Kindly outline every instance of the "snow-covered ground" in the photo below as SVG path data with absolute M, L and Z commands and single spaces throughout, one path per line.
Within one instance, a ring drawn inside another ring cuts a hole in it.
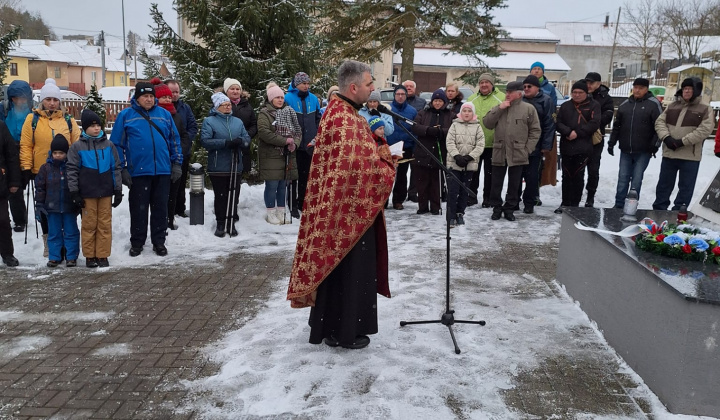
M 415 215 L 417 205 L 409 204 L 404 211 L 387 210 L 391 299 L 378 298 L 379 330 L 366 350 L 352 351 L 309 344 L 308 310 L 292 310 L 285 298 L 288 277 L 278 278 L 273 292 L 258 316 L 206 348 L 207 357 L 223 366 L 216 375 L 182 383 L 195 395 L 181 411 L 197 410 L 201 417 L 229 419 L 258 416 L 301 416 L 309 418 L 357 418 L 428 419 L 456 417 L 446 403 L 448 396 L 460 396 L 471 410 L 462 413 L 467 418 L 517 418 L 517 414 L 502 400 L 502 391 L 513 387 L 513 378 L 522 371 L 535 368 L 545 359 L 563 354 L 565 341 L 574 329 L 595 327 L 559 286 L 561 297 L 549 292 L 546 283 L 530 274 L 499 272 L 496 267 L 474 268 L 455 262 L 460 258 L 469 261 L 487 253 L 506 253 L 509 262 L 518 257 L 506 245 L 513 242 L 556 247 L 561 217 L 552 213 L 561 201 L 560 185 L 540 190 L 544 205 L 533 215 L 517 214 L 517 222 L 490 221 L 490 210 L 474 206 L 467 211 L 465 226 L 453 230 L 452 303 L 458 319 L 487 320 L 486 326 L 456 324 L 454 328 L 462 353 L 455 356 L 447 329 L 443 325 L 399 326 L 400 320 L 437 319 L 444 310 L 445 263 L 445 229 L 443 216 Z M 164 258 L 155 256 L 148 245 L 141 257 L 129 257 L 129 214 L 126 200 L 113 214 L 113 252 L 110 271 L 129 266 L 206 263 L 239 250 L 255 253 L 285 251 L 292 256 L 299 223 L 274 227 L 264 222 L 263 187 L 243 185 L 240 202 L 239 238 L 217 238 L 213 236 L 212 191 L 205 192 L 205 226 L 188 226 L 188 219 L 176 219 L 181 228 L 170 233 L 167 244 L 170 254 Z M 41 241 L 35 238 L 33 229 L 27 245 L 23 245 L 23 234 L 15 233 L 16 253 L 31 280 L 49 281 L 36 269 L 44 266 Z M 596 206 L 613 206 L 619 155 L 603 155 Z M 713 155 L 713 142 L 707 141 L 695 194 L 700 194 L 720 166 L 720 160 Z M 639 208 L 651 208 L 661 158 L 651 160 L 645 178 Z M 655 419 L 684 418 L 688 417 L 669 414 L 649 389 L 642 385 L 637 391 L 650 400 Z M 583 337 L 593 346 L 607 346 L 599 332 Z M 519 298 L 512 290 L 537 290 L 530 298 Z M 125 352 L 125 348 L 110 348 L 108 354 Z M 36 345 L 35 341 L 16 344 L 20 347 Z M 620 363 L 621 369 L 632 374 L 628 366 Z

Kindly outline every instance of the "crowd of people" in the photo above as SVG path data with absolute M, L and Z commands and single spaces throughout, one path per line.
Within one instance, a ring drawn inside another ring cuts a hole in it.
M 112 209 L 123 200 L 122 184 L 127 185 L 130 214 L 130 256 L 142 254 L 149 232 L 153 251 L 160 256 L 168 255 L 165 240 L 169 230 L 177 230 L 176 217 L 187 217 L 185 187 L 193 142 L 195 138 L 208 152 L 207 172 L 214 191 L 215 236 L 237 236 L 238 204 L 242 176 L 251 169 L 250 144 L 254 137 L 257 142 L 259 176 L 265 183 L 266 222 L 277 225 L 289 223 L 303 211 L 320 121 L 332 102 L 342 97 L 340 85 L 328 90 L 326 108 L 310 90 L 311 78 L 299 71 L 285 91 L 274 82 L 267 85 L 260 110 L 253 109 L 239 81 L 228 77 L 210 99 L 212 108 L 199 127 L 191 108 L 183 102 L 177 80 L 138 82 L 130 106 L 118 114 L 109 139 L 98 116 L 87 108 L 82 114 L 81 126 L 61 107 L 60 90 L 53 79 L 46 79 L 36 108 L 32 107 L 32 90 L 27 82 L 14 81 L 7 87 L 7 101 L 0 114 L 0 250 L 5 265 L 16 266 L 11 231 L 22 232 L 28 224 L 26 203 L 33 206 L 43 234 L 44 254 L 50 266 L 76 266 L 80 239 L 87 267 L 109 266 Z M 702 81 L 686 78 L 666 111 L 649 90 L 649 80 L 640 77 L 634 81 L 632 95 L 615 110 L 608 89 L 594 71 L 572 85 L 570 99 L 558 108 L 555 88 L 544 75 L 544 65 L 536 61 L 523 81 L 511 81 L 502 93 L 490 72 L 480 75 L 477 93 L 465 99 L 454 81 L 433 92 L 429 102 L 417 95 L 417 85 L 410 79 L 395 87 L 388 114 L 376 89 L 356 106 L 377 145 L 388 144 L 402 150 L 394 175 L 391 197 L 383 204 L 402 211 L 407 200 L 418 202 L 418 214 L 441 215 L 443 201 L 447 201 L 446 220 L 451 227 L 464 224 L 466 207 L 476 205 L 492 209 L 491 220 L 514 220 L 522 202 L 524 214 L 532 214 L 540 204 L 540 186 L 546 174 L 554 180 L 558 145 L 562 171 L 562 205 L 554 211 L 580 205 L 586 187 L 585 207 L 594 207 L 607 126 L 612 125 L 606 152 L 613 156 L 617 144 L 621 153 L 614 207 L 622 207 L 629 190 L 641 193 L 643 174 L 650 160 L 662 149 L 662 165 L 653 209 L 667 209 L 678 177 L 678 190 L 672 209 L 687 206 L 692 198 L 704 139 L 709 136 L 715 124 L 710 108 L 701 103 Z M 77 214 L 82 214 L 82 230 L 77 229 Z

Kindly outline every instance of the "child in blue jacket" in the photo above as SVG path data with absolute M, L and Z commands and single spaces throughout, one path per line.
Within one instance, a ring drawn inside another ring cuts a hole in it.
M 79 250 L 79 232 L 77 224 L 77 208 L 72 202 L 68 186 L 66 172 L 67 153 L 69 149 L 69 143 L 63 135 L 57 134 L 51 143 L 50 154 L 46 163 L 41 166 L 35 178 L 35 195 L 36 217 L 41 213 L 47 215 L 48 225 L 48 246 L 49 256 L 48 267 L 56 267 L 63 261 L 62 248 L 65 248 L 66 267 L 76 267 Z

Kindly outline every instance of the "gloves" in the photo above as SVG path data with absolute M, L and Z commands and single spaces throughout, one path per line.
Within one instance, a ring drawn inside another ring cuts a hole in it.
M 471 155 L 467 155 L 463 156 L 463 158 L 464 162 L 465 160 L 465 165 L 467 165 L 474 160 Z
M 32 171 L 29 169 L 22 171 L 22 181 L 23 189 L 27 189 L 26 188 L 33 176 L 32 175 Z
M 39 202 L 35 202 L 35 216 L 36 220 L 41 221 L 41 215 L 43 215 L 43 213 L 46 217 L 48 213 L 44 206 L 44 204 Z
M 368 113 L 373 116 L 380 116 L 380 112 L 376 109 L 369 109 Z
M 72 192 L 70 193 L 71 197 L 71 200 L 73 205 L 78 209 L 84 208 L 85 206 L 84 200 L 81 197 L 79 192 Z
M 123 195 L 121 190 L 119 190 L 114 192 L 114 195 L 112 203 L 112 207 L 115 208 L 119 206 L 122 201 L 122 199 Z
M 427 128 L 427 135 L 430 136 L 438 137 L 442 136 L 443 132 L 441 128 L 432 126 Z
M 456 155 L 452 158 L 455 160 L 456 165 L 457 165 L 460 167 L 466 167 L 468 162 L 464 159 L 464 156 L 460 155 Z
M 234 139 L 225 141 L 225 147 L 231 149 L 239 148 L 242 144 L 242 138 L 236 138 Z
M 128 186 L 126 187 L 130 188 L 132 184 L 132 178 L 127 168 L 123 168 L 125 169 L 122 169 L 121 174 L 122 184 Z
M 182 166 L 176 163 L 172 165 L 171 172 L 171 182 L 176 182 L 181 178 L 182 172 Z
M 672 150 L 676 150 L 679 148 L 683 147 L 684 145 L 681 139 L 676 139 L 670 136 L 667 136 L 663 141 L 666 146 L 670 149 Z
M 607 150 L 609 155 L 614 156 L 614 144 L 608 144 L 608 148 Z

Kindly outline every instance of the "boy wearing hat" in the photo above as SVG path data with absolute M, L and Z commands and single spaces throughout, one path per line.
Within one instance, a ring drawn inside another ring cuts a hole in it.
M 548 95 L 553 101 L 554 106 L 557 107 L 557 96 L 555 88 L 544 75 L 545 68 L 542 62 L 537 61 L 533 63 L 530 67 L 530 74 L 536 76 L 540 83 L 540 87 L 544 93 Z
M 657 210 L 666 210 L 670 204 L 670 198 L 679 174 L 678 187 L 678 192 L 671 210 L 678 210 L 683 206 L 688 206 L 692 199 L 697 175 L 702 154 L 704 140 L 709 137 L 715 124 L 713 113 L 708 106 L 701 102 L 703 83 L 699 78 L 687 78 L 681 83 L 681 87 L 675 94 L 675 99 L 656 120 L 655 127 L 658 136 L 663 142 L 663 155 L 653 208 Z
M 585 207 L 593 207 L 596 192 L 599 182 L 599 177 L 600 163 L 604 147 L 605 130 L 606 126 L 612 122 L 615 110 L 612 98 L 609 94 L 609 88 L 602 84 L 600 74 L 595 72 L 588 72 L 585 78 L 588 88 L 589 96 L 599 104 L 601 113 L 599 129 L 602 135 L 601 142 L 593 145 L 593 152 L 589 158 L 588 167 L 588 180 L 586 186 L 587 194 Z
M 46 163 L 41 166 L 35 179 L 36 192 L 35 197 L 36 215 L 43 214 L 47 217 L 48 225 L 48 246 L 49 256 L 48 267 L 57 267 L 63 259 L 61 249 L 65 248 L 66 267 L 76 267 L 79 250 L 79 233 L 77 225 L 77 214 L 83 204 L 74 202 L 68 188 L 68 183 L 66 170 L 67 154 L 70 145 L 63 135 L 57 134 L 54 138 L 51 144 L 51 154 L 48 158 Z
M 368 122 L 373 138 L 379 145 L 387 143 L 385 137 L 385 123 L 380 117 L 374 116 Z
M 86 259 L 86 267 L 92 268 L 109 266 L 108 258 L 111 254 L 112 234 L 112 209 L 120 204 L 123 196 L 122 191 L 120 160 L 115 146 L 109 141 L 103 131 L 100 118 L 91 110 L 85 109 L 81 116 L 82 133 L 79 141 L 70 146 L 67 161 L 67 170 L 68 188 L 73 204 L 82 210 L 81 224 L 82 252 Z

